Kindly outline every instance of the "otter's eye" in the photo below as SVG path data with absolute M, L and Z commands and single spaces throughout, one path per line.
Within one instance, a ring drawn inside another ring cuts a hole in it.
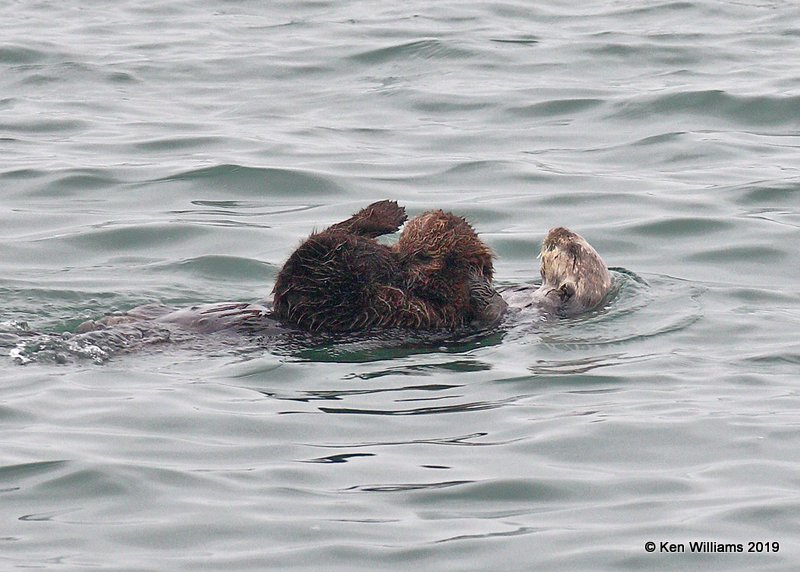
M 432 256 L 426 253 L 422 252 L 417 252 L 414 256 L 414 260 L 421 263 L 427 263 L 433 260 Z

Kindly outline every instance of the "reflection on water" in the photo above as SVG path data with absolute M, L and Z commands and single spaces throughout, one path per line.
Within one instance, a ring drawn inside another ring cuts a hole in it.
M 385 493 L 440 489 L 459 486 L 470 483 L 472 481 L 447 481 L 443 482 L 422 483 L 367 485 L 362 485 L 346 488 L 341 492 L 372 492 Z
M 483 439 L 488 433 L 473 433 L 475 434 L 462 435 L 451 437 L 447 437 L 424 439 L 415 439 L 403 441 L 389 441 L 357 443 L 339 444 L 318 444 L 314 446 L 330 448 L 345 447 L 349 448 L 366 447 L 375 447 L 405 445 L 415 444 L 420 445 L 445 445 L 475 447 L 486 446 L 496 446 L 506 444 L 510 441 L 488 441 Z
M 658 357 L 657 355 L 628 355 L 621 353 L 612 353 L 568 360 L 550 361 L 540 360 L 535 364 L 528 367 L 533 375 L 579 374 L 588 373 L 600 368 L 607 367 L 611 367 L 625 363 L 644 361 Z
M 327 413 L 344 414 L 369 415 L 389 415 L 393 416 L 416 415 L 433 415 L 447 413 L 460 413 L 472 411 L 479 411 L 499 408 L 516 401 L 516 398 L 510 398 L 494 402 L 469 402 L 446 406 L 430 407 L 423 407 L 407 409 L 381 410 L 377 409 L 355 408 L 347 408 L 319 407 L 320 411 Z
M 265 395 L 271 398 L 305 402 L 316 401 L 321 400 L 325 401 L 332 400 L 330 401 L 340 400 L 345 397 L 353 395 L 365 395 L 392 392 L 420 391 L 431 392 L 441 391 L 459 387 L 463 387 L 460 385 L 430 384 L 432 385 L 420 385 L 406 386 L 398 388 L 375 388 L 352 390 L 321 390 L 310 392 L 305 392 L 300 396 L 295 395 L 283 396 L 276 393 L 264 392 Z

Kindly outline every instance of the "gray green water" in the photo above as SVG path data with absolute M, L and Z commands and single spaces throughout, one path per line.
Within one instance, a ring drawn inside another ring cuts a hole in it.
M 123 2 L 0 2 L 0 568 L 143 570 L 383 569 L 480 570 L 675 569 L 792 570 L 800 560 L 800 7 L 791 1 L 497 2 Z M 84 319 L 154 301 L 177 305 L 265 297 L 278 268 L 305 235 L 383 197 L 398 199 L 412 214 L 438 207 L 466 215 L 496 252 L 498 282 L 516 284 L 536 279 L 535 254 L 548 227 L 565 224 L 587 237 L 616 271 L 622 288 L 604 311 L 559 323 L 514 325 L 480 338 L 432 344 L 366 339 L 304 347 L 274 347 L 243 339 L 194 339 L 100 360 L 72 355 L 62 364 L 44 349 L 25 367 L 11 359 L 24 329 L 62 333 Z M 743 553 L 691 553 L 692 540 L 743 544 Z M 749 542 L 778 542 L 779 552 L 747 552 Z M 661 551 L 663 541 L 684 544 L 684 554 Z

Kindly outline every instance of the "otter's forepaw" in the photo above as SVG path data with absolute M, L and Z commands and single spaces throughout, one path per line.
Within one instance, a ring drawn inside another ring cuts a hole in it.
M 569 300 L 575 295 L 576 289 L 574 284 L 568 282 L 561 285 L 559 289 L 559 295 L 563 303 Z
M 397 201 L 391 200 L 384 200 L 373 203 L 364 209 L 368 214 L 368 220 L 377 227 L 383 228 L 385 233 L 395 232 L 407 219 L 407 215 L 404 207 L 398 205 Z
M 489 279 L 475 269 L 470 269 L 468 275 L 468 281 L 470 300 L 470 305 L 474 314 L 476 322 L 486 324 L 492 324 L 500 320 L 508 306 L 501 296 L 494 288 Z
M 388 200 L 383 200 L 371 204 L 354 215 L 349 222 L 349 230 L 354 233 L 373 238 L 385 234 L 396 232 L 405 221 L 407 217 L 404 207 L 399 206 L 396 201 Z

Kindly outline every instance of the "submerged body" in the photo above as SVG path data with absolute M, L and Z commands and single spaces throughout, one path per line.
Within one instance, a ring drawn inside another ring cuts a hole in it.
M 513 308 L 537 310 L 545 314 L 566 317 L 574 316 L 597 307 L 605 298 L 613 287 L 613 278 L 599 254 L 583 237 L 563 227 L 558 227 L 550 230 L 543 242 L 541 251 L 539 256 L 541 260 L 540 272 L 542 279 L 542 286 L 516 286 L 501 290 L 501 295 L 508 305 Z
M 271 310 L 266 304 L 241 302 L 223 302 L 199 305 L 179 309 L 159 304 L 149 304 L 137 307 L 120 314 L 108 315 L 98 320 L 91 320 L 84 322 L 78 326 L 75 333 L 80 334 L 126 325 L 151 323 L 157 326 L 174 326 L 199 333 L 210 333 L 226 331 L 264 335 L 278 334 L 287 331 L 274 318 Z

